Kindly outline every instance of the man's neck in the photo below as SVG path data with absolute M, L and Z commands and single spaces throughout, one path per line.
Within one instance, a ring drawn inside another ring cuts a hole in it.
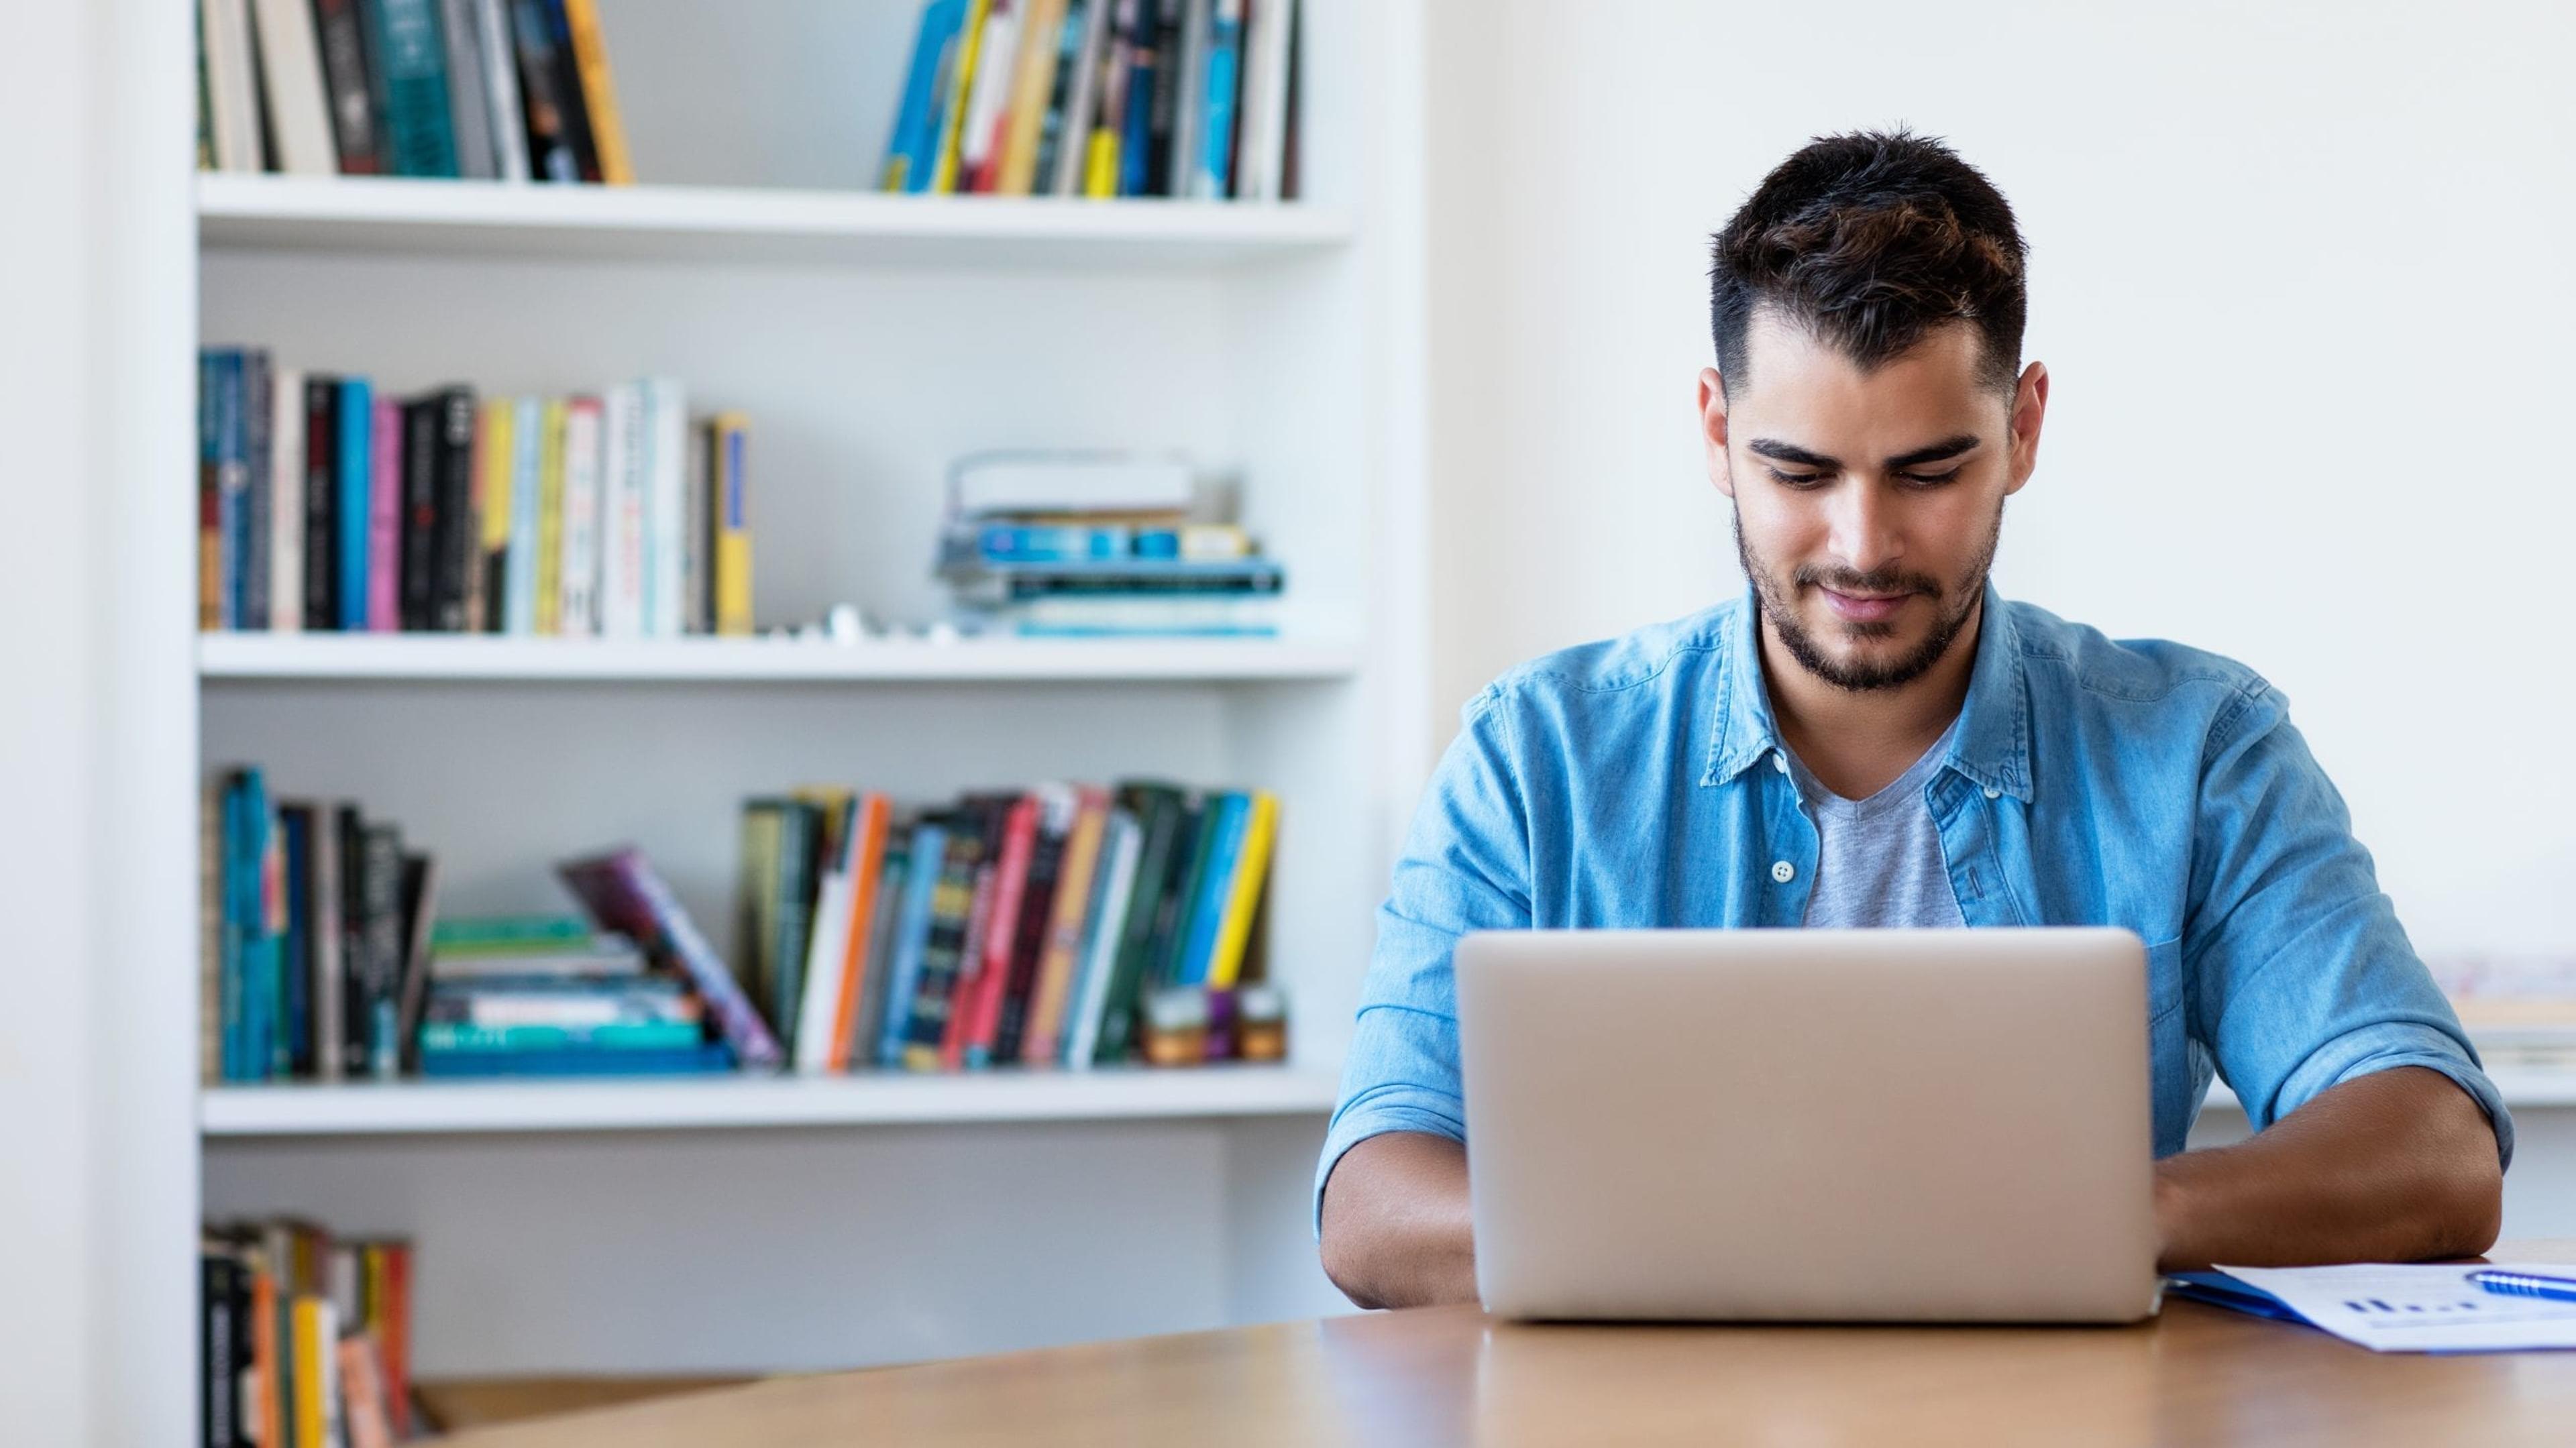
M 1766 615 L 1759 623 L 1760 652 L 1771 705 L 1782 739 L 1825 787 L 1847 798 L 1867 798 L 1892 782 L 1937 742 L 1961 712 L 1969 688 L 1982 627 L 1981 598 L 1940 660 L 1922 676 L 1902 686 L 1886 690 L 1851 691 L 1833 685 L 1811 673 L 1789 653 Z

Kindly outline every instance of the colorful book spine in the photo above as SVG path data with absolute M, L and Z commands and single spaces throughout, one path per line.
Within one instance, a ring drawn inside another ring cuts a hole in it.
M 474 583 L 480 594 L 481 630 L 500 633 L 509 627 L 510 543 L 516 505 L 514 427 L 517 405 L 504 397 L 484 401 L 477 443 L 477 506 L 478 534 Z
M 1090 911 L 1091 929 L 1074 997 L 1071 1023 L 1062 1054 L 1063 1064 L 1079 1069 L 1095 1064 L 1115 977 L 1117 956 L 1132 903 L 1141 857 L 1143 830 L 1134 816 L 1121 809 L 1112 811 L 1105 831 L 1095 897 Z
M 990 1064 L 994 1058 L 1016 942 L 1016 924 L 1023 912 L 1026 889 L 1039 826 L 1039 802 L 1026 795 L 1010 803 L 1003 816 L 1003 835 L 985 932 L 979 944 L 980 954 L 971 1018 L 962 1043 L 961 1062 L 975 1069 Z
M 909 848 L 908 879 L 887 982 L 887 1000 L 875 1057 L 878 1065 L 901 1067 L 911 1019 L 908 1003 L 915 998 L 924 949 L 927 943 L 935 894 L 944 867 L 947 832 L 941 825 L 925 822 L 915 828 Z
M 635 178 L 621 115 L 616 100 L 612 74 L 594 0 L 562 0 L 581 94 L 599 170 L 599 180 L 609 185 L 631 185 Z
M 879 179 L 879 190 L 891 193 L 915 193 L 929 190 L 935 175 L 943 83 L 954 62 L 967 9 L 966 0 L 931 0 L 924 7 Z
M 870 793 L 861 798 L 855 813 L 847 874 L 849 900 L 838 995 L 832 1006 L 832 1027 L 824 1057 L 826 1069 L 847 1070 L 860 1046 L 858 1032 L 863 1000 L 874 984 L 868 977 L 872 942 L 878 932 L 877 913 L 892 906 L 881 893 L 888 836 L 892 825 L 892 804 L 884 794 Z
M 1214 0 L 1202 106 L 1204 121 L 1198 137 L 1198 153 L 1187 194 L 1195 199 L 1218 200 L 1231 196 L 1233 151 L 1242 49 L 1245 0 Z
M 1060 1055 L 1067 1007 L 1089 933 L 1089 913 L 1108 808 L 1107 792 L 1089 786 L 1076 790 L 1076 812 L 1067 839 L 1048 920 L 1021 1053 L 1022 1061 L 1036 1065 L 1055 1061 Z
M 1188 926 L 1170 980 L 1175 985 L 1210 985 L 1209 972 L 1235 869 L 1240 859 L 1249 821 L 1249 798 L 1228 792 L 1213 805 L 1212 841 L 1203 872 L 1186 902 Z
M 542 636 L 562 633 L 561 614 L 564 513 L 565 438 L 568 414 L 564 399 L 550 398 L 541 403 L 538 433 L 538 513 L 535 540 L 536 570 L 534 631 Z
M 1207 984 L 1216 989 L 1230 989 L 1237 985 L 1267 876 L 1277 828 L 1278 799 L 1270 791 L 1255 791 L 1251 796 L 1239 854 L 1227 879 L 1227 889 L 1205 976 Z
M 369 625 L 370 573 L 374 481 L 373 452 L 375 409 L 371 383 L 364 377 L 343 378 L 338 406 L 339 435 L 337 468 L 340 565 L 338 583 L 340 606 L 339 628 L 344 631 L 365 631 Z
M 747 1069 L 771 1069 L 780 1064 L 783 1054 L 779 1043 L 723 962 L 665 883 L 637 851 L 623 850 L 604 856 L 568 862 L 558 872 L 602 927 L 628 936 L 660 963 L 685 975 L 703 998 L 727 1043 Z
M 715 495 L 717 519 L 714 535 L 713 584 L 715 599 L 715 631 L 722 636 L 749 636 L 754 632 L 752 535 L 748 515 L 747 451 L 749 423 L 742 413 L 718 413 L 712 424 L 719 467 Z
M 986 36 L 992 0 L 968 0 L 968 10 L 961 24 L 956 64 L 951 69 L 929 191 L 949 195 L 959 190 L 962 149 L 968 126 L 970 102 L 976 78 L 981 45 Z
M 381 84 L 391 172 L 400 176 L 450 178 L 458 176 L 444 50 L 437 0 L 364 0 L 373 23 L 368 57 L 372 73 Z

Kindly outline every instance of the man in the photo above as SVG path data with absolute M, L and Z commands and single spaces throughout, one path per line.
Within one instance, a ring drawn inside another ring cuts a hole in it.
M 1697 396 L 1711 482 L 1732 501 L 1747 595 L 1697 616 L 1542 658 L 1510 672 L 1467 705 L 1396 868 L 1317 1185 L 1322 1259 L 1335 1282 L 1364 1307 L 1470 1300 L 1475 1294 L 1451 953 L 1462 932 L 1494 928 L 2114 925 L 2147 941 L 2157 1220 L 2166 1268 L 2422 1258 L 2480 1252 L 2495 1238 L 2512 1124 L 2446 1003 L 2411 950 L 2336 794 L 2266 682 L 2232 661 L 2162 641 L 2118 641 L 1994 594 L 1987 581 L 2006 500 L 2032 477 L 2050 388 L 2043 365 L 2020 366 L 2024 247 L 2006 199 L 1942 143 L 1900 132 L 1821 138 L 1777 167 L 1715 240 L 1711 310 L 1718 366 L 1701 372 Z M 2233 1085 L 2259 1134 L 2231 1148 L 2182 1151 L 2214 1066 Z

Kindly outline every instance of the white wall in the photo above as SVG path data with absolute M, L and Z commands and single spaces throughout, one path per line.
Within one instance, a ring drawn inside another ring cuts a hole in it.
M 2566 747 L 2569 605 L 2562 551 L 2576 516 L 2565 431 L 2576 290 L 2565 255 L 2576 226 L 2576 119 L 2563 74 L 2576 49 L 2576 7 L 2553 3 L 1912 4 L 1717 5 L 1676 0 L 1434 0 L 1431 234 L 1437 716 L 1519 657 L 1701 607 L 1737 586 L 1726 512 L 1703 478 L 1693 426 L 1692 379 L 1707 359 L 1704 243 L 1768 169 L 1812 134 L 1899 122 L 1948 138 L 2013 199 L 2032 249 L 2029 355 L 2051 365 L 2055 393 L 2038 476 L 2008 515 L 1997 581 L 2008 592 L 2121 635 L 2169 636 L 2244 658 L 2284 688 L 2426 952 L 2576 950 L 2563 884 L 2576 869 L 2576 751 Z

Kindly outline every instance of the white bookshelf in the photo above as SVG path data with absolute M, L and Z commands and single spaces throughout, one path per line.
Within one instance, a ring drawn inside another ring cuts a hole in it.
M 1363 653 L 1355 647 L 1253 639 L 1091 640 L 958 640 L 881 639 L 847 644 L 767 638 L 710 638 L 587 640 L 490 636 L 286 634 L 208 634 L 198 641 L 198 675 L 206 681 L 317 680 L 741 683 L 767 682 L 968 683 L 1161 681 L 1206 683 L 1349 679 L 1360 670 Z
M 570 186 L 358 178 L 208 174 L 197 182 L 202 245 L 207 248 L 697 262 L 788 262 L 833 265 L 936 264 L 1008 267 L 1222 267 L 1346 244 L 1354 234 L 1348 211 L 1328 205 L 889 196 L 865 192 L 728 186 Z
M 792 624 L 844 601 L 897 621 L 935 618 L 943 600 L 929 570 L 946 464 L 961 452 L 1004 446 L 1176 447 L 1241 479 L 1246 523 L 1288 570 L 1282 638 L 1137 641 L 663 639 L 210 634 L 187 659 L 200 768 L 259 762 L 281 794 L 352 799 L 440 858 L 442 908 L 465 913 L 562 907 L 551 863 L 617 841 L 642 846 L 700 921 L 727 935 L 739 799 L 803 783 L 854 782 L 924 805 L 969 788 L 1141 775 L 1274 789 L 1284 802 L 1267 925 L 1269 974 L 1289 996 L 1291 1061 L 1278 1067 L 896 1076 L 237 1086 L 198 1090 L 193 1105 L 204 1215 L 299 1214 L 347 1231 L 411 1236 L 422 1255 L 414 1356 L 422 1376 L 826 1368 L 1297 1316 L 1341 1306 L 1315 1265 L 1306 1194 L 1391 853 L 1425 767 L 1419 4 L 1304 0 L 1303 200 L 1275 206 L 878 197 L 865 191 L 917 5 L 705 7 L 679 0 L 613 0 L 602 12 L 643 185 L 623 189 L 261 176 L 196 176 L 198 340 L 270 348 L 281 365 L 366 375 L 393 393 L 460 380 L 492 393 L 584 391 L 646 373 L 682 379 L 694 407 L 749 413 L 759 620 Z M 751 97 L 702 84 L 711 32 L 745 57 L 805 54 Z
M 209 1089 L 201 1096 L 200 1127 L 209 1138 L 698 1130 L 1139 1120 L 1196 1120 L 1310 1114 L 1330 1108 L 1338 1082 L 1331 1073 L 1261 1065 L 1224 1065 L 1192 1070 L 1106 1069 L 1077 1072 L 1001 1072 L 954 1077 L 877 1073 L 831 1076 L 728 1077 L 617 1082 L 411 1082 L 380 1084 L 288 1084 Z

